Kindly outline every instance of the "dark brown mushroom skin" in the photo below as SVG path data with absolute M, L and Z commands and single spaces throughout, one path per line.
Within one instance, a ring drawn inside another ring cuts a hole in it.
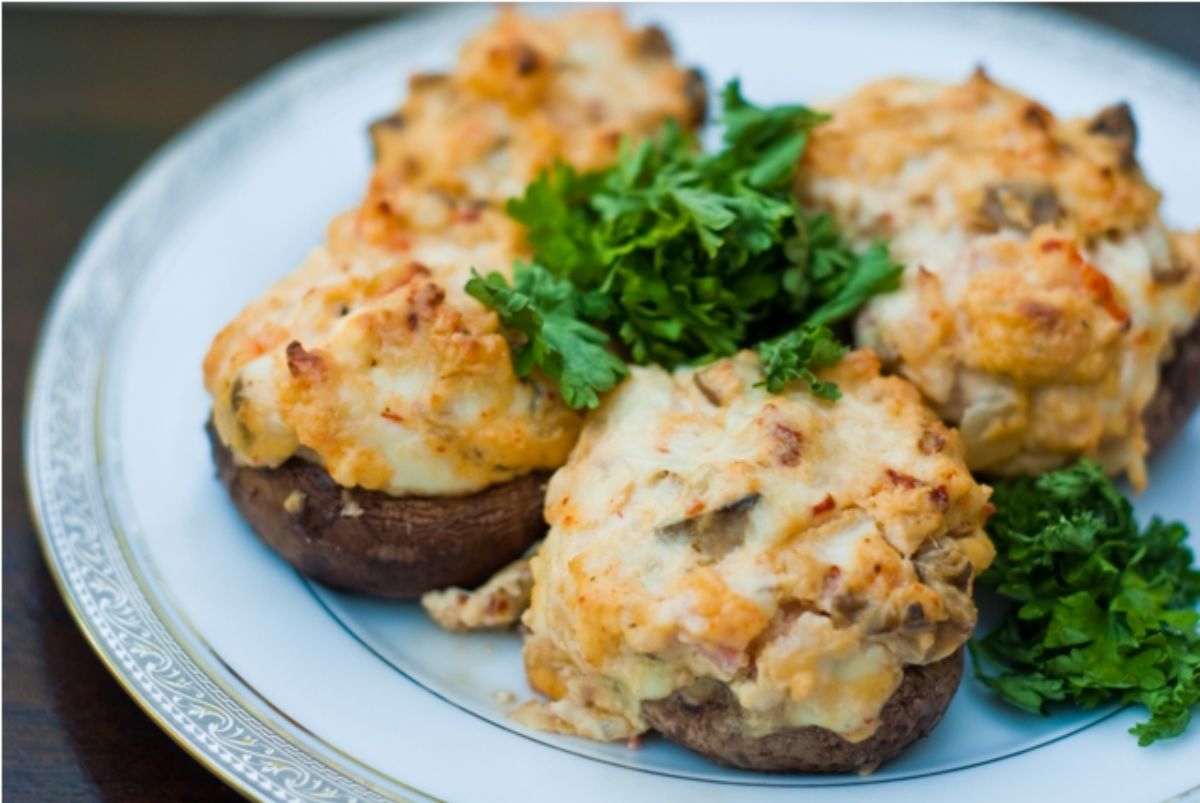
M 219 476 L 236 507 L 260 538 L 301 573 L 330 586 L 387 598 L 414 599 L 427 591 L 449 587 L 474 588 L 521 555 L 544 534 L 543 503 L 547 473 L 540 472 L 495 485 L 475 494 L 459 496 L 393 496 L 379 492 L 339 486 L 322 467 L 296 457 L 273 469 L 238 466 L 210 423 L 207 429 Z
M 880 723 L 874 734 L 861 742 L 851 743 L 830 730 L 813 726 L 788 729 L 753 738 L 744 734 L 742 710 L 727 685 L 714 681 L 703 681 L 660 700 L 642 702 L 641 711 L 653 728 L 670 739 L 718 763 L 742 769 L 768 772 L 841 773 L 872 770 L 933 730 L 942 717 L 960 682 L 963 666 L 962 648 L 942 660 L 925 666 L 906 666 L 902 682 L 880 712 Z
M 1104 108 L 1093 117 L 1088 127 L 1089 133 L 1109 138 L 1117 145 L 1120 156 L 1120 165 L 1122 169 L 1129 170 L 1136 166 L 1137 127 L 1130 106 L 1123 102 Z
M 1200 402 L 1200 321 L 1196 321 L 1188 332 L 1175 340 L 1172 358 L 1161 367 L 1158 390 L 1142 413 L 1149 450 L 1153 454 L 1163 449 L 1182 429 Z

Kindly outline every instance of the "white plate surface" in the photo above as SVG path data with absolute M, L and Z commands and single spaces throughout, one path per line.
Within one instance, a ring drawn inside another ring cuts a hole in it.
M 1162 800 L 1200 783 L 1200 726 L 1182 739 L 1141 750 L 1125 732 L 1139 711 L 1062 712 L 1051 718 L 1031 717 L 997 703 L 969 677 L 936 734 L 873 776 L 817 778 L 758 775 L 719 768 L 665 742 L 652 740 L 639 750 L 532 732 L 509 721 L 496 692 L 527 696 L 514 635 L 452 637 L 435 629 L 414 606 L 361 599 L 310 586 L 258 542 L 235 513 L 214 477 L 202 428 L 209 407 L 198 368 L 212 336 L 244 303 L 301 262 L 334 214 L 356 202 L 370 169 L 365 125 L 394 107 L 407 73 L 449 65 L 461 40 L 491 15 L 488 9 L 462 7 L 399 21 L 317 50 L 266 77 L 193 127 L 141 172 L 89 235 L 54 306 L 40 352 L 27 425 L 28 470 L 49 560 L 77 617 L 100 654 L 144 707 L 201 760 L 247 794 L 270 799 L 369 799 L 384 797 L 551 800 L 918 799 L 970 789 L 972 800 L 1044 799 Z M 1187 68 L 1047 14 L 989 8 L 641 6 L 628 9 L 632 19 L 664 24 L 684 61 L 702 66 L 714 87 L 739 74 L 750 97 L 763 102 L 820 100 L 882 76 L 902 73 L 957 81 L 982 62 L 997 79 L 1035 96 L 1062 115 L 1085 114 L 1117 99 L 1131 100 L 1139 122 L 1141 162 L 1166 194 L 1166 216 L 1177 225 L 1200 225 L 1200 162 L 1194 150 L 1200 123 L 1200 78 Z M 1194 419 L 1182 438 L 1152 466 L 1152 488 L 1136 502 L 1139 512 L 1180 518 L 1200 533 L 1200 419 Z

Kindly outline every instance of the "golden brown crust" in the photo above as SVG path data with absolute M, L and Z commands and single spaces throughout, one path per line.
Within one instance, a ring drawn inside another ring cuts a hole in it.
M 304 575 L 336 587 L 388 598 L 413 599 L 430 590 L 456 586 L 472 589 L 519 556 L 543 534 L 542 504 L 547 474 L 536 472 L 464 497 L 400 497 L 337 485 L 322 467 L 294 457 L 274 470 L 236 466 L 231 452 L 221 442 L 209 424 L 208 431 L 219 475 L 237 508 L 262 540 Z
M 728 687 L 712 681 L 674 694 L 662 700 L 642 702 L 642 714 L 660 733 L 718 763 L 750 770 L 777 772 L 835 773 L 869 770 L 891 758 L 936 727 L 954 695 L 962 675 L 963 659 L 961 648 L 948 657 L 927 666 L 906 666 L 902 683 L 883 708 L 878 730 L 864 741 L 852 743 L 833 732 L 819 727 L 792 728 L 756 738 L 745 736 L 742 729 L 742 712 Z
M 464 290 L 474 270 L 511 277 L 514 264 L 532 258 L 521 225 L 505 213 L 506 200 L 519 196 L 541 171 L 562 160 L 583 171 L 613 164 L 625 139 L 652 136 L 669 119 L 691 129 L 700 123 L 705 95 L 702 79 L 675 63 L 663 32 L 626 26 L 618 11 L 589 9 L 549 19 L 507 11 L 467 42 L 455 66 L 443 75 L 414 75 L 405 105 L 370 128 L 378 159 L 361 205 L 332 221 L 326 241 L 294 272 L 249 304 L 215 339 L 204 363 L 205 386 L 213 397 L 215 427 L 242 465 L 272 468 L 297 455 L 322 465 L 338 483 L 402 496 L 474 493 L 533 471 L 561 466 L 577 436 L 580 419 L 544 376 L 518 377 L 498 317 Z
M 1171 232 L 1159 215 L 1159 195 L 1133 159 L 1138 133 L 1128 105 L 1111 106 L 1090 118 L 1059 119 L 1041 105 L 978 74 L 958 86 L 897 78 L 869 85 L 832 109 L 833 120 L 815 132 L 797 179 L 804 203 L 833 213 L 845 234 L 858 243 L 887 239 L 893 257 L 908 267 L 899 291 L 874 298 L 855 322 L 857 344 L 876 348 L 890 368 L 916 383 L 944 420 L 961 430 L 972 471 L 991 476 L 1038 474 L 1087 456 L 1139 487 L 1145 484 L 1146 409 L 1155 395 L 1160 365 L 1170 356 L 1172 340 L 1191 329 L 1200 310 L 1200 233 Z
M 377 158 L 369 189 L 360 210 L 363 237 L 376 244 L 395 243 L 409 237 L 422 215 L 422 197 L 431 192 L 460 201 L 460 212 L 474 214 L 504 201 L 559 158 L 584 171 L 608 165 L 616 158 L 622 138 L 650 134 L 669 118 L 690 130 L 704 121 L 707 94 L 701 76 L 676 64 L 670 43 L 660 28 L 630 28 L 615 10 L 587 9 L 547 20 L 507 10 L 464 45 L 456 66 L 447 74 L 416 76 L 410 83 L 409 98 L 400 110 L 371 127 L 372 140 Z

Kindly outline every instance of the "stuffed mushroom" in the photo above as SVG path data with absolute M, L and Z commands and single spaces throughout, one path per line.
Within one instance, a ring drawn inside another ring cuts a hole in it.
M 508 13 L 466 45 L 453 73 L 413 77 L 407 105 L 371 128 L 377 161 L 363 204 L 333 221 L 326 241 L 301 268 L 251 304 L 217 336 L 204 363 L 205 384 L 213 398 L 213 451 L 234 500 L 259 535 L 304 573 L 334 585 L 391 597 L 415 597 L 434 587 L 477 584 L 521 553 L 542 534 L 542 486 L 547 472 L 564 462 L 579 432 L 580 416 L 564 404 L 552 383 L 539 375 L 518 377 L 498 318 L 463 291 L 472 268 L 509 274 L 515 261 L 529 256 L 521 228 L 505 214 L 504 203 L 559 158 L 582 170 L 615 160 L 622 138 L 653 134 L 668 118 L 694 128 L 704 115 L 704 88 L 696 74 L 679 68 L 658 29 L 630 30 L 614 12 L 585 11 L 546 21 Z
M 990 490 L 971 478 L 957 433 L 943 425 L 906 380 L 881 376 L 875 354 L 861 349 L 819 375 L 838 384 L 843 397 L 834 402 L 818 399 L 798 382 L 776 395 L 765 390 L 760 360 L 749 352 L 671 374 L 659 368 L 638 368 L 589 418 L 569 460 L 551 479 L 545 505 L 550 531 L 532 562 L 534 584 L 524 654 L 530 684 L 550 700 L 528 703 L 515 716 L 531 726 L 603 740 L 627 740 L 653 729 L 722 763 L 756 770 L 830 772 L 870 769 L 934 727 L 951 699 L 961 672 L 961 650 L 977 620 L 971 587 L 994 553 L 983 529 Z

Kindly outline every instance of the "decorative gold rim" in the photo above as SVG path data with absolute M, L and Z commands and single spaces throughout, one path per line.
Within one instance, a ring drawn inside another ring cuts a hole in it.
M 146 715 L 180 747 L 214 775 L 247 800 L 255 799 L 241 778 L 225 773 L 221 765 L 180 735 L 168 721 L 140 695 L 137 689 L 120 669 L 108 657 L 102 644 L 97 640 L 68 588 L 49 551 L 49 546 L 37 507 L 33 503 L 32 491 L 27 486 L 26 493 L 27 504 L 34 513 L 34 522 L 39 534 L 39 547 L 53 581 L 71 617 L 95 655 L 110 674 Z
M 151 582 L 134 553 L 129 535 L 122 525 L 114 504 L 116 491 L 111 488 L 103 470 L 105 452 L 101 424 L 105 415 L 104 380 L 108 365 L 105 361 L 101 365 L 100 380 L 97 384 L 95 402 L 95 447 L 101 484 L 108 489 L 102 496 L 114 538 L 139 588 L 145 592 L 154 588 L 155 594 L 145 594 L 146 602 L 164 629 L 188 656 L 232 700 L 256 719 L 266 722 L 265 709 L 284 720 L 293 731 L 298 731 L 346 764 L 376 775 L 397 787 L 431 801 L 441 800 L 362 762 L 314 733 L 285 711 L 274 704 L 232 668 L 191 622 L 166 586 Z M 416 803 L 416 798 L 397 798 L 395 794 L 375 783 L 364 775 L 354 776 L 355 781 L 380 795 L 412 803 Z M 236 678 L 238 685 L 225 682 L 218 673 L 208 671 L 209 661 L 193 646 L 193 642 L 201 648 L 232 677 Z M 306 749 L 290 730 L 277 727 L 275 733 L 301 751 Z M 189 743 L 180 743 L 194 758 L 203 755 Z M 176 628 L 167 612 L 172 610 L 184 627 Z M 159 713 L 154 710 L 150 717 L 167 730 Z M 115 666 L 101 654 L 101 661 L 115 674 Z M 140 707 L 150 712 L 144 700 L 135 697 Z M 205 755 L 201 762 L 212 771 L 212 764 Z M 244 789 L 235 787 L 236 791 L 250 799 L 249 793 Z M 130 686 L 123 677 L 117 678 L 129 692 Z M 168 734 L 179 744 L 179 736 L 168 729 Z M 71 605 L 74 617 L 75 607 L 72 600 Z

